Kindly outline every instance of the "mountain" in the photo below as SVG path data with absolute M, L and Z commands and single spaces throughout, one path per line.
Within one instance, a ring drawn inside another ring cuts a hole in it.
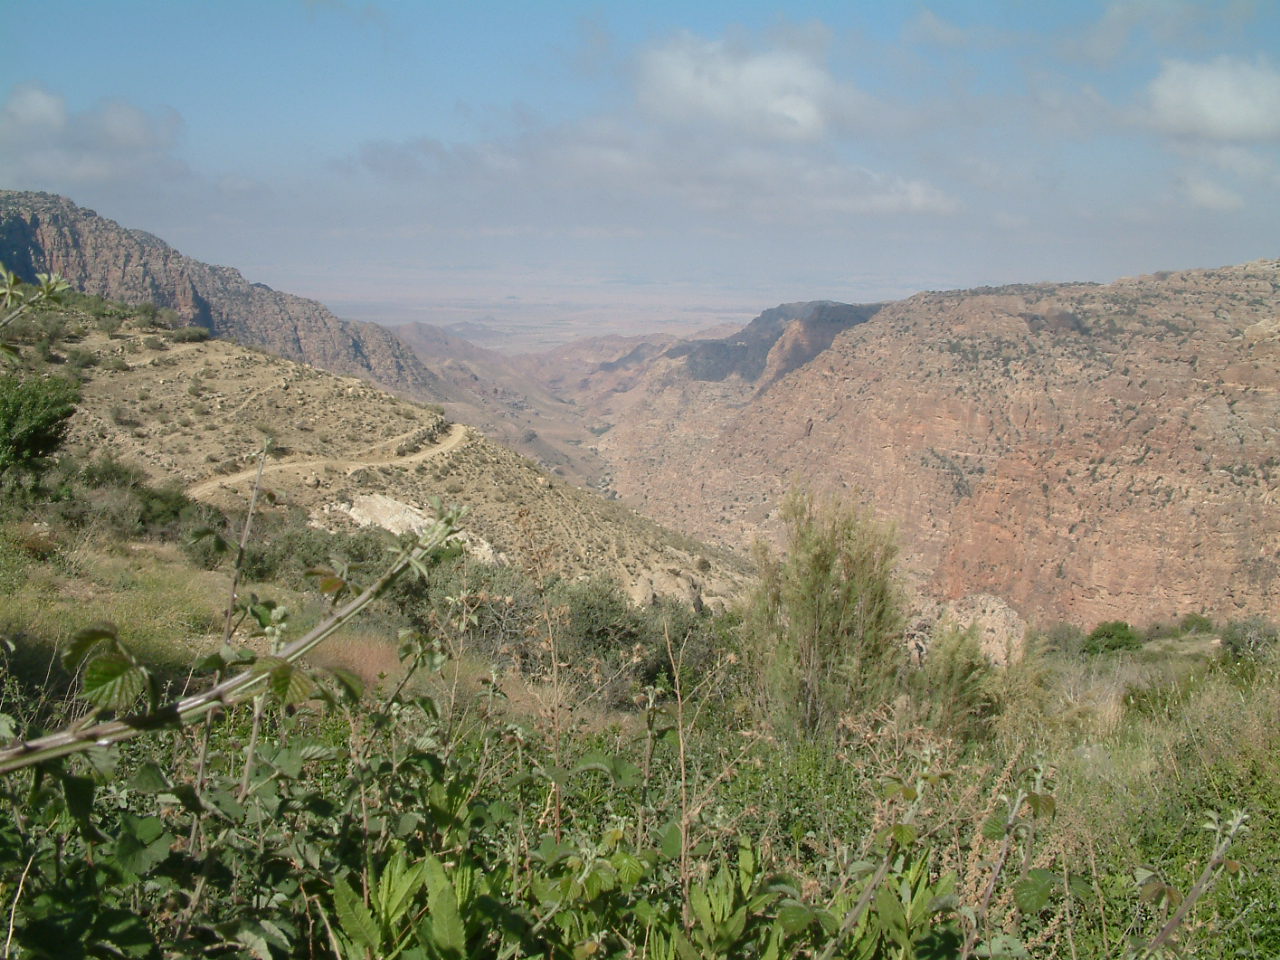
M 746 567 L 740 559 L 663 528 L 622 505 L 548 475 L 534 463 L 468 427 L 445 420 L 435 405 L 425 406 L 390 395 L 357 378 L 341 377 L 219 340 L 175 343 L 128 326 L 109 336 L 86 322 L 70 322 L 85 384 L 71 426 L 68 446 L 87 455 L 102 451 L 143 468 L 155 484 L 177 484 L 192 497 L 227 507 L 246 503 L 266 436 L 273 441 L 262 478 L 273 503 L 301 508 L 315 525 L 335 529 L 375 523 L 399 534 L 424 520 L 433 496 L 468 507 L 464 528 L 474 553 L 552 576 L 613 576 L 640 603 L 661 595 L 722 606 L 746 583 Z
M 207 327 L 215 335 L 336 373 L 364 377 L 391 391 L 422 400 L 442 400 L 445 386 L 414 354 L 381 326 L 339 319 L 319 302 L 273 290 L 262 283 L 251 283 L 237 270 L 190 259 L 147 232 L 127 229 L 58 195 L 0 190 L 0 261 L 28 282 L 39 272 L 59 272 L 79 291 L 129 303 L 149 302 L 175 311 L 184 323 Z
M 914 579 L 922 591 L 944 599 L 991 593 L 1040 623 L 1062 619 L 1086 625 L 1114 617 L 1142 623 L 1199 610 L 1225 617 L 1275 612 L 1280 591 L 1280 260 L 1263 260 L 1238 266 L 1164 273 L 1105 284 L 1042 284 L 928 293 L 880 305 L 791 304 L 767 312 L 733 336 L 637 350 L 623 348 L 591 366 L 544 370 L 544 378 L 603 427 L 595 444 L 625 502 L 692 534 L 737 547 L 778 534 L 777 505 L 794 485 L 857 497 L 898 527 Z

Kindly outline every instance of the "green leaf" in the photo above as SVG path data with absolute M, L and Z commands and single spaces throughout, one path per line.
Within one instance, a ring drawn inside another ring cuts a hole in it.
M 987 820 L 982 829 L 982 833 L 985 838 L 993 840 L 998 840 L 1004 837 L 1006 830 L 1006 823 L 1004 818 L 1000 816 L 996 816 Z
M 271 600 L 258 601 L 249 605 L 249 612 L 262 630 L 274 624 L 273 615 L 278 606 L 276 602 Z
M 1019 910 L 1024 914 L 1036 915 L 1044 909 L 1061 878 L 1051 871 L 1040 869 L 1033 869 L 1028 872 L 1027 876 L 1019 880 L 1014 886 L 1014 900 Z
M 430 943 L 443 952 L 448 952 L 460 960 L 466 955 L 466 940 L 465 927 L 460 915 L 456 893 L 440 861 L 432 855 L 428 855 L 424 861 L 428 896 Z
M 339 667 L 331 667 L 329 672 L 341 689 L 345 698 L 352 702 L 357 702 L 362 698 L 365 688 L 365 683 L 357 674 L 345 668 Z
M 619 882 L 626 888 L 632 887 L 642 879 L 646 871 L 645 863 L 629 851 L 618 851 L 611 859 L 618 875 Z
M 337 596 L 344 592 L 348 587 L 348 581 L 331 569 L 325 568 L 313 568 L 307 570 L 304 575 L 309 578 L 313 579 L 317 589 L 323 594 Z
M 77 632 L 66 645 L 62 654 L 62 661 L 65 668 L 73 673 L 81 665 L 90 652 L 101 643 L 109 643 L 114 646 L 118 644 L 118 634 L 114 624 L 102 623 L 85 628 Z
M 66 774 L 60 777 L 68 812 L 77 820 L 88 826 L 92 811 L 95 785 L 91 778 Z
M 1027 803 L 1035 817 L 1053 817 L 1056 810 L 1056 803 L 1052 795 L 1045 793 L 1030 793 L 1027 798 Z
M 705 932 L 711 937 L 715 937 L 717 924 L 713 915 L 709 896 L 703 886 L 699 884 L 690 889 L 690 905 L 694 913 Z
M 992 960 L 1023 960 L 1029 956 L 1022 943 L 1014 937 L 1001 933 L 978 945 L 974 951 L 975 956 Z
M 211 540 L 211 546 L 216 553 L 220 554 L 225 553 L 230 549 L 230 545 L 222 535 L 212 527 L 205 526 L 194 531 L 190 536 L 188 542 L 193 545 L 207 539 Z
M 279 657 L 267 656 L 259 659 L 254 668 L 256 673 L 266 673 L 268 677 L 267 685 L 274 698 L 283 705 L 292 705 L 306 700 L 315 690 L 315 683 L 303 669 Z
M 83 680 L 82 697 L 101 709 L 123 712 L 136 703 L 139 698 L 147 689 L 148 672 L 122 653 L 111 653 L 96 657 L 86 666 Z
M 338 877 L 334 884 L 334 904 L 341 929 L 349 938 L 376 954 L 382 944 L 379 930 L 371 914 L 360 897 L 342 877 Z
M 148 761 L 138 769 L 128 783 L 129 788 L 147 794 L 170 792 L 171 785 L 168 779 L 156 764 Z
M 659 839 L 659 846 L 662 853 L 666 858 L 673 860 L 681 856 L 682 844 L 680 825 L 674 820 L 667 823 L 660 832 Z
M 411 902 L 421 889 L 425 881 L 425 866 L 422 862 L 409 865 L 402 853 L 397 853 L 388 863 L 376 886 L 376 903 L 381 922 L 389 929 L 397 929 L 409 908 Z
M 911 847 L 915 843 L 918 836 L 918 831 L 916 827 L 907 823 L 899 823 L 892 826 L 890 834 L 899 847 L 906 848 Z
M 809 927 L 815 918 L 813 910 L 805 904 L 795 901 L 788 901 L 781 905 L 777 915 L 777 921 L 786 934 L 795 934 Z
M 115 859 L 122 868 L 139 877 L 145 876 L 153 867 L 167 859 L 174 841 L 173 835 L 165 831 L 163 821 L 158 817 L 139 818 L 124 812 L 116 838 Z

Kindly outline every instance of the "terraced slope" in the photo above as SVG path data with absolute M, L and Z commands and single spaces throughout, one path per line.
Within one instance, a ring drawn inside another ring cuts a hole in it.
M 339 377 L 221 341 L 165 345 L 154 335 L 130 332 L 110 337 L 95 330 L 75 347 L 97 358 L 72 425 L 71 444 L 84 450 L 108 451 L 143 466 L 156 481 L 177 481 L 193 496 L 225 506 L 248 500 L 265 440 L 271 439 L 262 479 L 278 500 L 304 509 L 319 526 L 338 527 L 384 515 L 390 501 L 404 517 L 428 510 L 432 496 L 469 506 L 468 530 L 483 542 L 476 547 L 505 560 L 571 576 L 605 574 L 618 578 L 639 601 L 659 594 L 721 603 L 743 583 L 745 568 L 740 560 L 658 527 L 626 507 L 547 475 L 530 461 L 443 417 L 439 409 L 398 399 L 356 379 Z

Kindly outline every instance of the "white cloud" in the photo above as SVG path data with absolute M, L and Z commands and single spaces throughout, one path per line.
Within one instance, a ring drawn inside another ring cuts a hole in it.
M 1180 185 L 1186 198 L 1192 205 L 1217 212 L 1233 212 L 1243 208 L 1244 200 L 1240 195 L 1215 182 L 1201 176 L 1188 176 L 1183 178 Z
M 80 185 L 172 175 L 184 172 L 186 167 L 172 155 L 181 131 L 182 121 L 173 110 L 151 115 L 122 100 L 103 100 L 84 112 L 70 112 L 64 99 L 33 83 L 16 86 L 0 108 L 0 180 L 10 185 L 28 185 L 60 190 L 73 190 Z
M 400 190 L 406 187 L 443 223 L 460 214 L 492 223 L 540 222 L 563 234 L 616 230 L 637 222 L 652 232 L 679 230 L 733 231 L 773 224 L 831 224 L 858 216 L 949 215 L 961 209 L 959 203 L 923 177 L 868 169 L 850 131 L 874 123 L 883 128 L 891 122 L 883 109 L 831 75 L 821 60 L 828 39 L 818 24 L 773 33 L 766 49 L 749 50 L 725 40 L 705 40 L 686 33 L 639 55 L 634 75 L 634 109 L 572 121 L 555 128 L 528 128 L 521 136 L 459 145 L 428 139 L 366 143 L 342 166 L 364 171 Z
M 685 32 L 664 45 L 647 50 L 639 59 L 637 98 L 644 112 L 661 122 L 691 125 L 708 124 L 746 136 L 775 141 L 809 141 L 821 139 L 836 125 L 865 114 L 873 105 L 871 99 L 852 86 L 835 81 L 813 49 L 798 45 L 759 51 L 740 49 L 721 40 L 707 40 Z
M 26 84 L 16 87 L 0 111 L 0 128 L 8 134 L 20 131 L 56 130 L 65 126 L 67 121 L 67 112 L 64 100 L 38 86 Z
M 1280 140 L 1280 73 L 1261 57 L 1252 62 L 1224 56 L 1204 64 L 1168 59 L 1147 90 L 1148 120 L 1158 128 L 1172 134 L 1214 140 Z

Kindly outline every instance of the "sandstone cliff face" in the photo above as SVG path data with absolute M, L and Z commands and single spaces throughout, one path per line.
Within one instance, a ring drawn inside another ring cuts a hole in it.
M 1280 598 L 1280 322 L 1280 261 L 1260 261 L 1242 266 L 1123 280 L 1107 285 L 1037 285 L 952 293 L 928 293 L 882 307 L 865 321 L 841 329 L 823 350 L 799 328 L 780 332 L 757 372 L 741 365 L 712 380 L 687 347 L 667 350 L 621 391 L 610 373 L 581 377 L 574 399 L 613 427 L 597 441 L 621 496 L 665 522 L 738 547 L 775 531 L 775 507 L 790 486 L 803 484 L 864 499 L 898 527 L 918 586 L 944 600 L 978 592 L 1002 597 L 1028 618 L 1089 623 L 1116 617 L 1140 623 L 1199 609 L 1224 617 L 1253 612 L 1274 615 Z
M 249 282 L 235 269 L 205 264 L 187 257 L 148 233 L 129 229 L 56 195 L 0 190 L 0 261 L 29 281 L 36 272 L 59 272 L 83 292 L 132 303 L 149 302 L 175 310 L 185 323 L 205 326 L 218 336 L 331 371 L 369 379 L 390 390 L 424 400 L 440 399 L 444 387 L 411 351 L 380 326 L 339 319 L 319 303 Z

